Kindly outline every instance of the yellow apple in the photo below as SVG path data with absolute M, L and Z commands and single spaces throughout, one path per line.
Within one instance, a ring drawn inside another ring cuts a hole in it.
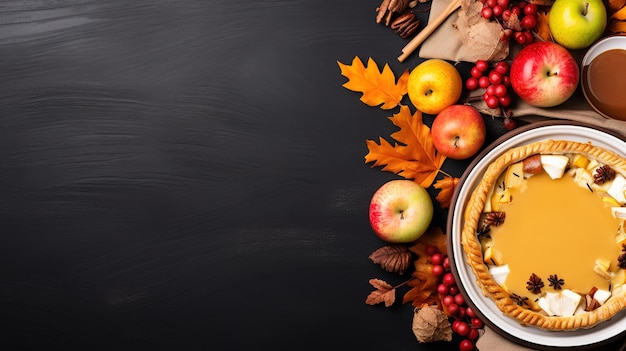
M 458 71 L 453 65 L 446 61 L 439 59 L 428 59 L 415 67 L 410 73 L 407 84 L 409 98 L 416 109 L 424 113 L 434 115 L 457 102 L 461 95 L 463 87 L 462 79 Z

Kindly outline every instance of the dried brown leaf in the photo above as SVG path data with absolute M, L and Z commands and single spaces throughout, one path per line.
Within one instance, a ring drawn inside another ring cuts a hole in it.
M 381 266 L 385 270 L 393 273 L 404 274 L 410 266 L 412 255 L 407 246 L 405 245 L 388 245 L 380 248 L 375 251 L 368 257 L 372 262 Z
M 452 341 L 452 330 L 451 325 L 447 316 L 438 306 L 430 305 L 417 309 L 414 313 L 412 325 L 412 329 L 418 341 L 423 343 L 427 343 L 439 341 Z
M 386 282 L 380 279 L 370 279 L 369 282 L 376 290 L 372 291 L 366 298 L 366 304 L 370 305 L 374 305 L 384 303 L 385 307 L 389 307 L 393 305 L 395 301 L 395 288 Z

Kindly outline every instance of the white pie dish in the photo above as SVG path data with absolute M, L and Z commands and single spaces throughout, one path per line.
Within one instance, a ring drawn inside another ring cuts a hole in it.
M 598 130 L 594 127 L 579 123 L 559 121 L 533 124 L 518 128 L 495 141 L 472 162 L 463 175 L 455 192 L 448 216 L 448 254 L 453 263 L 452 271 L 469 305 L 473 307 L 491 328 L 502 335 L 518 343 L 537 349 L 580 349 L 599 346 L 623 336 L 626 329 L 626 312 L 622 311 L 612 319 L 601 323 L 591 328 L 572 331 L 550 331 L 531 326 L 525 326 L 502 313 L 491 299 L 483 295 L 471 268 L 466 262 L 461 239 L 461 233 L 466 202 L 488 166 L 500 155 L 511 148 L 542 140 L 559 139 L 591 143 L 626 156 L 626 144 L 620 136 L 611 132 Z

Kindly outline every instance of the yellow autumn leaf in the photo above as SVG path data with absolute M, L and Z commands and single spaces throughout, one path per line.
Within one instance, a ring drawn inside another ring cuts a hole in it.
M 393 145 L 381 137 L 378 144 L 372 140 L 367 140 L 366 143 L 369 151 L 365 158 L 365 163 L 373 163 L 372 167 L 381 166 L 383 171 L 388 171 L 419 183 L 424 188 L 431 186 L 446 158 L 443 154 L 437 152 L 433 142 L 429 127 L 423 123 L 421 112 L 417 111 L 412 116 L 408 106 L 402 104 L 398 113 L 389 118 L 393 124 L 400 128 L 390 136 L 398 142 Z
M 407 84 L 409 73 L 408 69 L 399 77 L 397 83 L 394 74 L 388 64 L 385 64 L 382 71 L 379 71 L 379 67 L 373 59 L 369 58 L 366 67 L 358 56 L 353 59 L 351 65 L 344 64 L 338 61 L 337 62 L 341 70 L 341 74 L 349 79 L 343 86 L 349 90 L 362 93 L 361 101 L 370 106 L 379 106 L 386 111 L 399 105 L 404 95 L 407 94 Z

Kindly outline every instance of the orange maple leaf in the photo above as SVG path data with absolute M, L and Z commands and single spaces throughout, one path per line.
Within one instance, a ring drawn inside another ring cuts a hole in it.
M 390 307 L 395 301 L 395 289 L 391 285 L 384 281 L 380 279 L 370 279 L 369 282 L 376 289 L 369 294 L 366 299 L 366 304 L 375 305 L 380 303 L 384 303 L 386 307 Z
M 351 65 L 347 65 L 337 61 L 341 70 L 341 74 L 349 79 L 343 86 L 350 90 L 362 93 L 361 101 L 370 106 L 376 106 L 380 105 L 381 109 L 388 110 L 393 108 L 399 105 L 404 95 L 407 94 L 407 84 L 409 73 L 408 69 L 399 77 L 397 83 L 394 74 L 388 64 L 385 64 L 382 71 L 380 71 L 375 61 L 370 57 L 366 68 L 357 55 L 353 60 Z
M 537 11 L 537 23 L 535 28 L 536 34 L 539 37 L 544 41 L 553 41 L 551 33 L 548 22 L 549 15 L 549 11 Z
M 437 194 L 436 199 L 442 208 L 449 208 L 451 204 L 452 197 L 455 189 L 459 182 L 459 178 L 448 176 L 443 176 L 445 177 L 435 182 L 434 187 L 435 189 L 439 189 L 441 191 Z
M 401 105 L 398 113 L 388 118 L 401 129 L 390 136 L 401 144 L 396 143 L 392 145 L 383 138 L 379 138 L 380 145 L 371 139 L 366 141 L 369 152 L 365 157 L 365 163 L 373 163 L 372 167 L 383 166 L 382 170 L 392 172 L 405 178 L 414 180 L 425 188 L 429 187 L 435 179 L 446 157 L 437 151 L 432 140 L 430 128 L 423 123 L 421 112 L 417 111 L 412 116 L 408 106 Z
M 403 295 L 403 303 L 411 302 L 414 307 L 421 307 L 426 304 L 439 304 L 439 299 L 436 292 L 436 288 L 439 283 L 439 278 L 432 273 L 432 264 L 430 260 L 430 256 L 426 253 L 426 247 L 430 245 L 436 246 L 438 250 L 443 253 L 447 252 L 446 236 L 439 227 L 433 226 L 412 245 L 409 249 L 419 257 L 414 262 L 415 269 L 412 274 L 413 278 L 406 283 L 412 288 Z

